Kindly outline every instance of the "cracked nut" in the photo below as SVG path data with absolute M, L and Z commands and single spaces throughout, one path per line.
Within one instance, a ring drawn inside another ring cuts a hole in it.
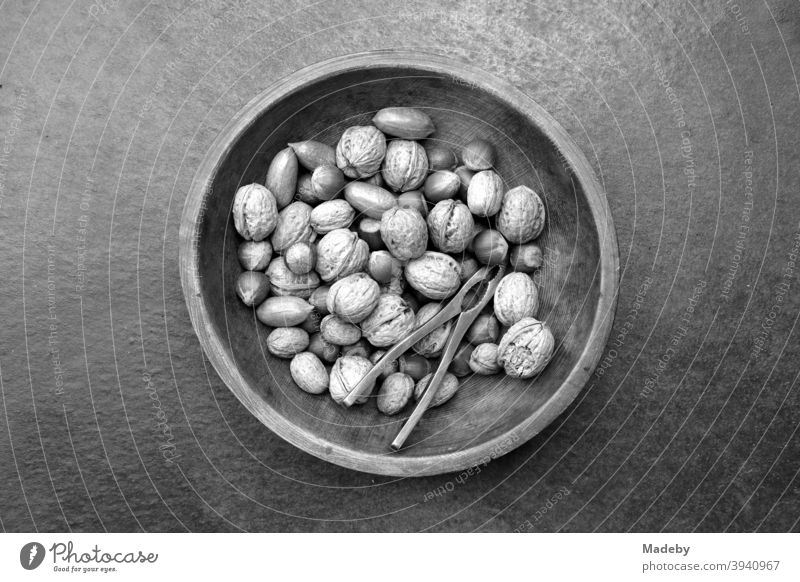
M 528 378 L 532 377 L 544 369 L 552 357 L 555 343 L 552 333 L 545 323 L 530 317 L 521 320 L 514 324 L 504 335 L 501 339 L 498 349 L 497 361 L 504 369 L 507 375 L 517 378 Z

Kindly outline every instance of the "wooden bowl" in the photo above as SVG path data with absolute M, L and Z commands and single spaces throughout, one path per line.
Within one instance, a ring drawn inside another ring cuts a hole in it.
M 279 81 L 248 104 L 222 131 L 199 168 L 185 206 L 180 227 L 180 260 L 182 284 L 192 323 L 209 360 L 232 392 L 263 424 L 294 445 L 322 459 L 360 471 L 397 476 L 430 475 L 460 470 L 493 459 L 523 444 L 554 420 L 576 397 L 597 364 L 612 325 L 618 285 L 618 248 L 606 198 L 586 158 L 561 126 L 537 104 L 514 87 L 464 63 L 424 53 L 380 51 L 338 58 L 308 67 Z M 539 318 L 549 323 L 557 342 L 556 355 L 536 380 L 519 381 L 502 375 L 464 377 L 459 393 L 446 405 L 428 411 L 401 452 L 391 452 L 389 445 L 413 407 L 392 418 L 378 413 L 374 401 L 345 410 L 327 395 L 313 396 L 301 391 L 291 380 L 288 361 L 274 358 L 265 350 L 268 331 L 236 297 L 233 283 L 242 269 L 237 260 L 238 237 L 231 216 L 232 199 L 239 185 L 263 181 L 270 159 L 289 142 L 316 139 L 334 145 L 345 127 L 367 123 L 379 108 L 402 105 L 423 108 L 436 123 L 435 139 L 447 141 L 456 149 L 478 135 L 497 146 L 497 169 L 510 187 L 525 183 L 541 194 L 547 207 L 547 227 L 539 240 L 547 261 L 535 278 L 540 286 Z

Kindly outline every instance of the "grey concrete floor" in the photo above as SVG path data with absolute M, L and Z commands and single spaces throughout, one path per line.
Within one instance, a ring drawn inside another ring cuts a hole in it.
M 800 531 L 798 336 L 800 213 L 798 209 L 800 5 L 794 0 L 593 2 L 426 2 L 186 0 L 7 1 L 0 4 L 0 384 L 0 526 L 8 531 L 472 531 Z M 470 61 L 514 83 L 553 114 L 583 148 L 606 187 L 621 249 L 621 288 L 615 329 L 600 369 L 572 407 L 541 435 L 465 479 L 455 475 L 398 480 L 352 472 L 311 457 L 279 439 L 244 409 L 210 368 L 190 325 L 178 274 L 178 227 L 184 199 L 197 165 L 220 128 L 257 93 L 298 68 L 337 55 L 390 47 L 414 47 Z M 156 433 L 158 423 L 170 428 L 175 448 L 166 448 Z M 448 491 L 424 503 L 426 494 L 442 487 Z

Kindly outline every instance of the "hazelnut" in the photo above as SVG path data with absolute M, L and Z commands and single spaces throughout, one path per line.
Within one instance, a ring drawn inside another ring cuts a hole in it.
M 244 271 L 238 276 L 235 287 L 236 293 L 244 304 L 248 306 L 252 306 L 260 304 L 267 297 L 269 290 L 269 281 L 265 275 L 261 272 L 253 271 Z

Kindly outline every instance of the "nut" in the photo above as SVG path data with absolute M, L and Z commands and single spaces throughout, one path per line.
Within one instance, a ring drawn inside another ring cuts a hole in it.
M 331 371 L 329 389 L 334 401 L 340 404 L 353 389 L 372 368 L 371 362 L 366 358 L 359 356 L 343 356 L 336 360 Z M 369 394 L 374 387 L 374 380 L 371 387 L 355 402 L 361 404 L 367 401 Z
M 498 231 L 490 229 L 486 229 L 478 233 L 473 240 L 472 245 L 472 249 L 479 262 L 490 266 L 504 264 L 508 251 L 508 243 Z
M 366 242 L 359 239 L 358 234 L 346 229 L 336 229 L 326 234 L 318 243 L 316 269 L 323 281 L 328 282 L 361 271 L 366 267 L 369 256 L 369 249 Z
M 418 355 L 408 355 L 398 359 L 399 371 L 410 376 L 415 380 L 419 380 L 432 372 L 433 367 L 430 361 L 423 357 Z
M 335 197 L 344 187 L 346 182 L 342 171 L 336 166 L 324 165 L 316 168 L 311 175 L 311 189 L 317 201 L 328 201 Z
M 353 323 L 358 323 L 365 319 L 377 305 L 380 294 L 379 284 L 365 273 L 359 272 L 340 279 L 332 285 L 326 299 L 327 308 L 329 312 L 339 316 L 346 321 Z
M 288 147 L 277 153 L 270 163 L 265 180 L 265 186 L 272 193 L 275 198 L 278 209 L 282 209 L 290 203 L 295 193 L 298 174 L 298 160 L 292 148 Z
M 358 326 L 347 322 L 336 315 L 331 314 L 324 317 L 321 322 L 320 327 L 320 332 L 323 340 L 338 346 L 345 346 L 353 344 L 361 338 L 362 333 Z
M 473 257 L 468 256 L 463 259 L 461 263 L 461 281 L 464 282 L 468 280 L 478 271 L 480 267 L 477 260 Z
M 510 255 L 510 263 L 514 271 L 529 273 L 533 273 L 536 269 L 540 268 L 543 262 L 543 254 L 541 248 L 536 243 L 527 243 L 529 244 L 520 245 L 512 247 Z
M 315 195 L 312 185 L 311 174 L 306 173 L 299 175 L 296 186 L 296 200 L 314 206 L 320 202 Z
M 429 144 L 424 147 L 428 158 L 429 168 L 431 171 L 446 170 L 452 170 L 456 168 L 458 161 L 456 154 L 452 149 L 444 145 L 438 144 Z
M 309 171 L 313 171 L 318 167 L 324 165 L 336 166 L 336 158 L 334 148 L 326 144 L 312 140 L 302 141 L 304 142 L 289 143 L 288 145 L 294 152 L 300 164 Z
M 350 356 L 357 355 L 369 359 L 372 349 L 372 347 L 362 338 L 353 344 L 341 348 L 341 356 Z
M 543 370 L 552 356 L 555 343 L 552 333 L 546 324 L 533 318 L 525 318 L 514 324 L 504 335 L 499 343 L 497 360 L 504 368 L 507 375 L 518 378 L 530 378 Z
M 327 305 L 327 295 L 330 289 L 330 286 L 320 286 L 313 291 L 307 301 L 323 316 L 328 314 Z
M 417 210 L 422 217 L 427 217 L 428 211 L 428 204 L 422 192 L 418 190 L 413 190 L 398 195 L 397 200 L 398 206 L 402 208 L 411 208 Z
M 297 201 L 290 204 L 280 211 L 274 231 L 271 238 L 272 245 L 275 252 L 281 253 L 297 242 L 310 242 L 313 234 L 310 223 L 311 206 L 304 202 Z
M 428 239 L 426 222 L 416 210 L 412 209 L 395 207 L 388 210 L 384 213 L 381 219 L 380 229 L 381 237 L 389 252 L 400 261 L 407 261 L 411 259 L 420 257 L 426 250 Z
M 468 188 L 472 179 L 476 173 L 465 166 L 459 166 L 454 171 L 459 177 L 460 181 L 459 196 L 462 201 L 466 203 L 468 200 Z
M 388 135 L 408 140 L 423 139 L 435 131 L 435 127 L 430 117 L 421 110 L 408 107 L 392 107 L 379 110 L 371 121 L 383 132 Z
M 467 248 L 470 252 L 474 252 L 474 245 L 476 237 L 482 232 L 490 228 L 483 221 L 475 223 L 471 239 L 469 244 Z
M 393 269 L 391 278 L 388 284 L 381 286 L 381 293 L 384 294 L 402 295 L 405 289 L 405 281 L 403 268 L 398 261 Z
M 494 295 L 494 311 L 498 319 L 503 325 L 511 326 L 523 319 L 534 316 L 538 308 L 538 290 L 530 276 L 524 273 L 514 272 L 503 277 L 496 289 Z
M 373 251 L 381 250 L 385 249 L 385 245 L 381 237 L 380 230 L 380 220 L 375 219 L 368 217 L 364 217 L 359 222 L 356 230 L 360 238 L 366 242 L 370 250 Z
M 413 329 L 415 320 L 413 311 L 399 295 L 385 294 L 380 296 L 377 306 L 372 312 L 361 324 L 362 334 L 374 347 L 385 347 L 393 345 L 410 333 Z
M 445 373 L 439 385 L 438 389 L 429 406 L 431 408 L 440 406 L 451 399 L 457 393 L 459 386 L 459 381 L 457 377 L 451 373 Z M 433 377 L 433 374 L 428 374 L 419 381 L 416 386 L 414 392 L 414 397 L 417 401 L 421 400 L 427 389 L 429 383 Z
M 502 368 L 497 361 L 498 345 L 493 343 L 482 343 L 476 346 L 471 355 L 469 361 L 469 367 L 475 373 L 481 375 L 490 375 L 498 373 Z
M 494 315 L 482 313 L 478 316 L 468 330 L 465 336 L 467 341 L 474 345 L 496 342 L 499 336 L 500 328 L 498 320 Z
M 314 268 L 316 260 L 316 251 L 314 246 L 306 242 L 297 242 L 290 246 L 284 253 L 284 258 L 287 268 L 294 273 L 300 275 L 309 273 Z
M 346 200 L 339 199 L 323 202 L 312 210 L 310 214 L 310 224 L 313 230 L 318 234 L 322 235 L 336 229 L 347 228 L 351 225 L 355 217 L 355 211 Z
M 448 255 L 439 252 L 427 251 L 420 258 L 409 261 L 405 268 L 405 278 L 410 286 L 429 299 L 442 300 L 454 294 L 460 286 L 461 268 L 457 261 Z
M 322 316 L 315 310 L 312 311 L 303 322 L 300 323 L 299 326 L 311 335 L 320 332 L 320 325 Z
M 393 360 L 390 362 L 382 362 L 381 360 L 386 353 L 386 350 L 375 350 L 369 358 L 373 365 L 374 366 L 379 366 L 383 369 L 380 375 L 381 378 L 385 378 L 392 374 L 397 372 L 399 368 L 399 364 L 397 359 Z
M 259 184 L 252 184 L 240 187 L 235 194 L 232 213 L 235 227 L 238 233 L 246 240 L 260 241 L 266 238 L 275 229 L 278 218 L 276 202 L 272 193 L 265 187 Z
M 336 147 L 336 164 L 344 173 L 347 177 L 355 179 L 368 177 L 378 172 L 387 149 L 385 136 L 376 126 L 353 126 L 344 131 Z
M 491 170 L 481 171 L 474 175 L 468 187 L 467 200 L 468 207 L 472 213 L 479 216 L 488 217 L 494 216 L 500 209 L 503 201 L 504 185 L 502 178 L 495 172 Z
M 470 357 L 474 349 L 473 345 L 466 342 L 462 342 L 459 347 L 449 367 L 449 372 L 458 377 L 462 377 L 468 375 L 471 371 L 469 364 Z
M 382 187 L 364 182 L 353 181 L 347 184 L 344 190 L 344 196 L 347 202 L 351 204 L 353 208 L 371 218 L 379 220 L 385 211 L 397 205 L 397 201 L 394 195 L 390 192 Z
M 246 270 L 259 271 L 264 271 L 267 267 L 272 257 L 272 244 L 268 241 L 261 241 L 257 242 L 251 241 L 246 241 L 239 245 L 238 252 L 238 257 L 241 264 Z
M 384 379 L 378 392 L 377 399 L 377 407 L 379 411 L 387 415 L 393 415 L 399 413 L 408 403 L 414 391 L 415 385 L 414 380 L 408 375 L 401 373 L 394 373 Z
M 501 208 L 496 219 L 497 228 L 509 242 L 519 244 L 525 243 L 539 236 L 544 228 L 545 220 L 545 207 L 540 197 L 531 189 L 526 186 L 518 186 L 505 193 Z
M 379 250 L 371 253 L 369 259 L 367 270 L 370 276 L 380 284 L 385 285 L 390 283 L 394 274 L 398 271 L 402 269 L 402 267 L 398 260 L 387 251 L 383 250 Z
M 467 206 L 457 200 L 443 200 L 435 205 L 428 215 L 427 224 L 432 242 L 441 251 L 451 253 L 458 253 L 466 249 L 471 239 L 474 228 L 474 220 Z
M 428 173 L 428 163 L 424 148 L 416 142 L 405 140 L 394 140 L 388 144 L 382 168 L 382 174 L 386 184 L 395 191 L 403 192 L 416 189 L 422 185 Z
M 273 295 L 280 296 L 290 295 L 305 299 L 309 298 L 314 289 L 318 287 L 320 283 L 319 277 L 316 272 L 312 271 L 306 274 L 296 274 L 289 270 L 282 255 L 272 260 L 266 272 L 270 282 L 270 287 Z
M 481 139 L 475 139 L 464 146 L 462 153 L 462 158 L 465 166 L 469 169 L 475 171 L 487 170 L 493 167 L 495 162 L 495 154 L 494 147 L 489 143 Z
M 299 353 L 305 351 L 309 344 L 309 334 L 304 330 L 297 327 L 277 327 L 267 337 L 266 343 L 268 351 L 275 356 L 281 358 L 290 358 Z
M 329 381 L 329 375 L 322 361 L 313 352 L 308 351 L 297 354 L 293 357 L 290 364 L 290 372 L 293 379 L 298 386 L 303 390 L 311 394 L 322 394 L 328 389 Z
M 364 179 L 364 182 L 381 187 L 384 187 L 385 183 L 380 172 L 379 172 L 368 178 Z
M 332 363 L 339 357 L 340 351 L 340 346 L 328 342 L 322 338 L 321 333 L 314 333 L 310 338 L 310 342 L 307 350 L 312 353 L 313 353 L 322 361 L 326 363 Z
M 258 305 L 266 298 L 269 292 L 269 281 L 265 275 L 261 272 L 253 271 L 244 271 L 238 276 L 235 287 L 236 293 L 244 304 L 248 306 Z
M 424 181 L 423 192 L 429 201 L 434 203 L 455 197 L 460 189 L 461 181 L 458 175 L 449 170 L 441 170 L 433 173 Z
M 421 356 L 429 358 L 435 358 L 440 355 L 446 344 L 452 328 L 452 320 L 448 320 L 425 336 L 412 346 L 413 350 Z M 443 306 L 439 303 L 429 303 L 422 306 L 416 314 L 414 330 L 418 329 L 424 325 L 437 314 L 442 310 Z
M 289 327 L 298 326 L 304 322 L 311 314 L 313 310 L 313 306 L 303 299 L 292 296 L 277 296 L 263 301 L 256 311 L 257 318 L 264 324 L 271 327 Z

